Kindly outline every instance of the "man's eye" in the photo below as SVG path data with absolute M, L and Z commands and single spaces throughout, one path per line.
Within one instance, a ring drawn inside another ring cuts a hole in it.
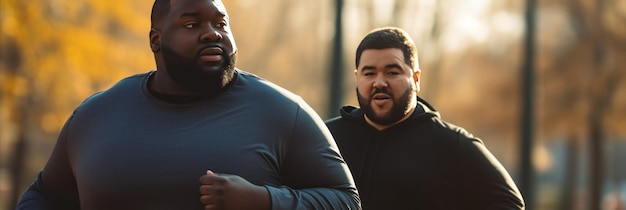
M 184 27 L 190 29 L 197 28 L 198 24 L 196 23 L 188 23 L 184 25 Z
M 400 73 L 396 72 L 389 72 L 386 74 L 391 75 L 397 75 Z
M 367 76 L 372 76 L 375 74 L 371 72 L 366 72 L 362 75 Z
M 216 25 L 217 28 L 224 28 L 228 25 L 226 23 L 222 22 L 218 23 Z

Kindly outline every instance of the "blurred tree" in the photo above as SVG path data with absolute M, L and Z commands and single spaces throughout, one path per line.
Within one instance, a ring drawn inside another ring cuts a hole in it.
M 334 34 L 332 48 L 330 55 L 331 64 L 329 69 L 330 81 L 330 86 L 328 95 L 330 96 L 327 110 L 328 110 L 325 118 L 330 118 L 334 117 L 333 110 L 339 110 L 343 105 L 343 85 L 345 80 L 343 76 L 345 72 L 344 63 L 344 52 L 343 43 L 344 39 L 343 35 L 344 31 L 343 24 L 343 12 L 344 0 L 335 0 Z
M 521 74 L 521 94 L 520 131 L 520 178 L 518 183 L 520 190 L 524 196 L 526 208 L 530 209 L 534 209 L 535 205 L 535 195 L 534 168 L 532 164 L 533 147 L 536 141 L 535 129 L 536 109 L 534 102 L 536 97 L 535 91 L 536 87 L 536 80 L 535 76 L 536 66 L 536 16 L 537 4 L 535 0 L 526 0 L 524 12 L 525 21 L 524 40 L 524 53 Z
M 58 131 L 75 106 L 82 100 L 94 92 L 105 88 L 128 73 L 146 71 L 153 67 L 147 39 L 149 28 L 149 11 L 151 2 L 129 1 L 98 1 L 92 0 L 68 1 L 58 0 L 52 1 L 34 0 L 30 1 L 2 0 L 0 4 L 0 81 L 1 115 L 3 135 L 0 135 L 0 142 L 11 147 L 1 147 L 1 159 L 13 161 L 9 163 L 2 162 L 0 170 L 6 171 L 8 167 L 11 180 L 0 180 L 4 183 L 11 183 L 9 196 L 6 203 L 8 209 L 13 209 L 17 198 L 34 177 L 45 161 L 51 149 Z
M 619 49 L 614 46 L 626 47 L 626 37 L 617 38 L 604 17 L 616 10 L 606 9 L 611 7 L 618 6 L 617 1 L 597 0 L 594 1 L 578 1 L 572 4 L 571 12 L 573 17 L 579 18 L 581 37 L 586 40 L 591 53 L 589 62 L 585 67 L 585 76 L 589 81 L 587 84 L 589 101 L 587 123 L 589 135 L 590 157 L 590 187 L 589 194 L 590 198 L 589 209 L 602 209 L 602 203 L 603 189 L 606 170 L 605 144 L 606 140 L 605 120 L 611 108 L 619 82 L 626 82 L 623 71 L 620 71 L 614 57 Z
M 624 136 L 624 130 L 619 128 L 626 126 L 623 120 L 615 120 L 624 118 L 624 101 L 617 100 L 618 95 L 625 87 L 620 85 L 626 82 L 626 73 L 619 68 L 626 64 L 623 58 L 626 54 L 626 29 L 622 26 L 626 19 L 626 9 L 623 1 L 613 0 L 600 0 L 588 1 L 578 0 L 565 3 L 560 1 L 551 1 L 543 5 L 546 18 L 545 22 L 560 21 L 559 25 L 546 25 L 545 30 L 545 39 L 543 43 L 541 75 L 543 82 L 543 103 L 541 118 L 544 138 L 557 135 L 571 136 L 587 140 L 589 157 L 588 192 L 588 206 L 584 209 L 601 209 L 601 204 L 606 168 L 606 136 Z M 574 154 L 581 153 L 576 151 L 569 151 Z M 571 185 L 565 189 L 574 189 Z

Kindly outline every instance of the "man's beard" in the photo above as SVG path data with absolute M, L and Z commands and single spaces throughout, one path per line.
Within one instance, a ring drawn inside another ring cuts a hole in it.
M 179 85 L 185 88 L 201 94 L 212 95 L 219 94 L 226 85 L 233 79 L 237 53 L 235 52 L 229 56 L 225 50 L 223 56 L 226 60 L 219 71 L 207 71 L 202 69 L 198 62 L 198 55 L 192 59 L 186 58 L 165 45 L 163 45 L 162 50 L 164 62 L 167 72 L 171 79 Z
M 415 91 L 409 88 L 397 99 L 386 89 L 376 89 L 376 91 L 370 95 L 370 96 L 367 100 L 363 95 L 362 96 L 357 87 L 357 96 L 359 104 L 361 108 L 367 117 L 373 122 L 380 125 L 390 125 L 400 120 L 405 117 L 408 110 L 410 106 L 411 101 L 411 97 L 415 97 Z M 380 116 L 374 111 L 373 106 L 375 106 L 372 102 L 373 96 L 378 93 L 384 93 L 389 95 L 392 100 L 393 104 L 391 110 L 385 114 Z

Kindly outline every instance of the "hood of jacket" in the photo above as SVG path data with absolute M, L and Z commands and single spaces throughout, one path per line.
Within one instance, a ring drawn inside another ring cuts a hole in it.
M 414 111 L 411 116 L 404 121 L 396 125 L 406 124 L 410 124 L 417 123 L 421 121 L 431 120 L 433 118 L 440 118 L 440 113 L 433 108 L 429 103 L 416 95 L 417 99 L 417 105 Z M 351 121 L 364 122 L 364 114 L 361 108 L 356 107 L 352 106 L 345 106 L 340 109 L 340 114 L 341 118 L 347 120 Z

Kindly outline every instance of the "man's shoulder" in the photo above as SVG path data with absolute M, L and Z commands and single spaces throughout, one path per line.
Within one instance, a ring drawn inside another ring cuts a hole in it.
M 141 93 L 142 83 L 147 77 L 151 72 L 146 72 L 132 75 L 124 78 L 120 80 L 110 87 L 104 90 L 98 91 L 86 98 L 79 106 L 79 108 L 95 103 L 110 103 L 115 102 L 108 99 L 117 95 L 125 95 L 129 97 L 136 97 L 129 95 Z
M 362 132 L 367 131 L 373 128 L 368 125 L 364 120 L 362 110 L 356 107 L 350 106 L 345 106 L 340 109 L 339 115 L 326 120 L 325 119 L 325 123 L 333 135 L 340 136 L 350 136 L 354 135 L 354 132 Z
M 119 80 L 113 85 L 107 89 L 100 92 L 110 92 L 117 91 L 121 89 L 131 88 L 135 88 L 139 90 L 141 89 L 143 84 L 147 79 L 149 75 L 153 73 L 153 70 L 152 72 L 148 72 L 140 73 L 128 76 Z
M 482 141 L 469 132 L 464 128 L 455 124 L 445 121 L 439 118 L 432 118 L 431 123 L 431 129 L 434 133 L 438 133 L 442 137 L 443 137 L 460 141 L 475 141 L 482 142 Z
M 264 101 L 269 103 L 278 104 L 274 102 L 281 101 L 285 102 L 289 101 L 293 102 L 297 104 L 303 103 L 303 100 L 300 96 L 285 88 L 268 80 L 251 73 L 237 69 L 237 82 L 236 86 L 243 88 L 241 90 L 248 94 L 251 97 L 259 99 L 262 103 Z

